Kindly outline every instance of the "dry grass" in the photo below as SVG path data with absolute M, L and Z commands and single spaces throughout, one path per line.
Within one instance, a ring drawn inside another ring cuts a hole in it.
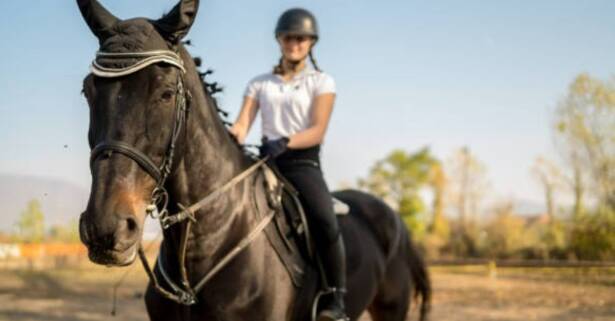
M 543 320 L 547 321 L 598 320 L 615 320 L 615 268 L 586 268 L 564 269 L 536 268 L 513 268 L 497 269 L 494 273 L 481 266 L 475 267 L 431 268 L 434 292 L 432 320 Z
M 578 268 L 574 269 L 514 268 L 498 269 L 495 274 L 480 266 L 463 267 L 439 267 L 431 268 L 434 292 L 431 320 L 471 321 L 490 320 L 544 320 L 551 321 L 594 320 L 598 321 L 615 320 L 615 268 Z M 112 286 L 127 269 L 109 269 L 88 264 L 74 269 L 57 269 L 42 271 L 1 271 L 0 276 L 0 320 L 23 321 L 37 320 L 64 321 L 130 320 L 134 321 L 147 320 L 142 297 L 146 276 L 137 264 L 119 291 L 118 316 L 110 318 Z M 366 317 L 361 320 L 370 320 Z

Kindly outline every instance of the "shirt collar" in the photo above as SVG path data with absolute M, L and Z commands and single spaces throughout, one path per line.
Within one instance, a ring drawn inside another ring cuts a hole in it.
M 310 63 L 306 63 L 306 65 L 304 69 L 300 72 L 293 76 L 293 78 L 288 82 L 290 82 L 302 79 L 317 72 L 317 71 Z M 281 81 L 283 81 L 282 76 L 277 74 L 274 75 Z

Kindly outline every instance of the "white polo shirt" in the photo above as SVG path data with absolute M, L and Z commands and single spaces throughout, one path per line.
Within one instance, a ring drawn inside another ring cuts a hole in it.
M 274 139 L 291 136 L 310 127 L 312 118 L 311 113 L 314 98 L 326 93 L 335 93 L 335 83 L 332 77 L 326 73 L 317 71 L 310 66 L 306 66 L 303 70 L 286 83 L 279 74 L 268 73 L 257 76 L 249 82 L 245 91 L 245 96 L 256 99 L 261 112 L 262 126 L 262 134 L 270 139 Z

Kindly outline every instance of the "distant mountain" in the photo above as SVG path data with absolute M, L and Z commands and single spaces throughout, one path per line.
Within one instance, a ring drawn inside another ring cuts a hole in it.
M 11 231 L 20 214 L 26 207 L 28 202 L 33 199 L 37 199 L 41 204 L 41 209 L 45 216 L 45 223 L 47 227 L 56 224 L 67 224 L 72 220 L 78 218 L 81 212 L 85 209 L 89 195 L 89 191 L 72 183 L 60 180 L 31 176 L 0 174 L 0 218 L 0 231 Z

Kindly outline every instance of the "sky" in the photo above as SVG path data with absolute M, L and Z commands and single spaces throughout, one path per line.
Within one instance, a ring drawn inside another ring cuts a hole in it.
M 204 59 L 204 66 L 216 70 L 212 78 L 226 89 L 218 97 L 221 107 L 231 112 L 232 120 L 237 116 L 245 86 L 253 76 L 269 71 L 279 58 L 279 51 L 272 35 L 276 19 L 286 8 L 303 7 L 312 11 L 320 23 L 321 37 L 314 51 L 320 67 L 336 79 L 337 99 L 322 155 L 325 176 L 331 188 L 353 183 L 368 172 L 373 163 L 395 149 L 415 151 L 427 145 L 438 158 L 447 159 L 458 148 L 466 146 L 487 166 L 491 197 L 542 202 L 542 191 L 530 173 L 531 164 L 539 154 L 557 160 L 551 127 L 553 111 L 575 76 L 584 71 L 606 80 L 615 72 L 615 1 L 349 1 L 218 1 L 202 1 L 196 21 L 187 38 L 193 42 L 189 52 Z M 90 181 L 87 144 L 88 110 L 80 91 L 90 63 L 98 47 L 97 41 L 84 22 L 74 1 L 33 0 L 0 2 L 0 38 L 2 42 L 0 65 L 0 174 L 32 175 L 63 179 L 88 189 Z M 139 16 L 156 18 L 176 4 L 175 0 L 102 0 L 102 4 L 117 16 L 124 19 Z M 258 143 L 261 124 L 256 123 L 248 141 Z

